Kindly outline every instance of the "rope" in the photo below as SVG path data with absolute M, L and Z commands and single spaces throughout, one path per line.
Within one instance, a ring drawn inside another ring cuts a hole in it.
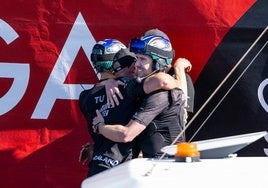
M 171 144 L 172 145 L 174 145 L 191 124 L 196 118 L 208 103 L 214 96 L 226 81 L 240 64 L 245 58 L 252 49 L 256 44 L 262 37 L 266 32 L 268 30 L 268 26 L 266 26 L 266 27 L 254 42 L 250 47 L 244 54 L 232 69 L 227 75 L 224 79 L 210 96 L 200 108 L 195 114 L 184 128 Z M 163 159 L 163 158 L 166 154 L 167 153 L 163 153 L 159 159 Z M 210 115 L 214 112 L 219 105 L 218 103 Z M 262 49 L 261 50 L 266 46 L 267 42 L 266 42 Z M 253 58 L 255 59 L 259 53 Z M 197 130 L 199 131 L 202 127 Z M 194 135 L 195 135 L 198 133 L 196 132 Z M 240 79 L 241 75 L 240 77 L 237 79 Z M 192 136 L 191 140 L 193 138 Z M 250 63 L 251 64 L 253 61 Z M 223 99 L 220 101 L 221 102 Z M 207 120 L 209 117 L 206 119 Z M 202 125 L 203 126 L 204 122 Z

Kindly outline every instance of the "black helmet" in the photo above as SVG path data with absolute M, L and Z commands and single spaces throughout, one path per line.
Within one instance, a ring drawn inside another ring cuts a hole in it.
M 125 49 L 126 47 L 123 43 L 118 40 L 114 39 L 105 39 L 101 41 L 100 41 L 96 44 L 93 47 L 91 55 L 91 60 L 95 68 L 98 72 L 102 72 L 110 70 L 112 67 L 113 60 L 115 53 L 119 51 L 121 48 Z
M 134 53 L 147 55 L 151 56 L 154 61 L 156 69 L 158 69 L 162 70 L 167 66 L 171 64 L 173 58 L 175 53 L 173 49 L 170 41 L 167 35 L 163 32 L 157 29 L 153 29 L 148 31 L 140 38 L 135 38 L 131 40 L 130 47 L 130 51 L 134 52 Z

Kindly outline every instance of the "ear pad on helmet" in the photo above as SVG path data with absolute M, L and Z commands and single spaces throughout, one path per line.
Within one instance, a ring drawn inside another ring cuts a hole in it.
M 159 71 L 164 71 L 167 66 L 166 61 L 164 59 L 160 58 L 157 60 L 153 60 L 153 67 L 152 67 L 154 72 L 154 70 Z

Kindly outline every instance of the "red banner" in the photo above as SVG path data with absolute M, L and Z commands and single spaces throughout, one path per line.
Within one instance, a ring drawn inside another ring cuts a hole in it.
M 123 3 L 119 1 L 35 1 L 5 0 L 0 7 L 0 127 L 0 181 L 1 187 L 79 187 L 86 174 L 87 168 L 78 163 L 78 158 L 81 145 L 91 139 L 87 132 L 86 123 L 78 107 L 77 99 L 82 89 L 92 87 L 98 80 L 90 61 L 90 52 L 95 42 L 107 38 L 116 38 L 128 45 L 131 38 L 139 36 L 147 30 L 153 28 L 159 28 L 168 34 L 176 53 L 176 58 L 184 57 L 190 60 L 194 66 L 191 75 L 194 82 L 198 79 L 205 66 L 217 47 L 229 31 L 256 2 L 255 0 L 224 1 L 199 0 L 173 0 L 165 2 L 160 0 L 136 1 L 127 0 Z

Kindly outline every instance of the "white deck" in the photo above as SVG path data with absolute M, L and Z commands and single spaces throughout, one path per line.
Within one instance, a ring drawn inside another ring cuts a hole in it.
M 135 159 L 96 175 L 83 181 L 81 185 L 82 188 L 101 188 L 105 187 L 114 188 L 127 188 L 160 187 L 165 188 L 170 187 L 205 188 L 224 188 L 228 187 L 237 188 L 243 187 L 244 188 L 267 188 L 268 184 L 267 180 L 268 174 L 268 157 L 232 157 L 234 158 L 214 159 L 203 159 L 199 162 L 188 163 L 184 162 L 176 162 L 173 160 L 154 160 L 142 158 Z

